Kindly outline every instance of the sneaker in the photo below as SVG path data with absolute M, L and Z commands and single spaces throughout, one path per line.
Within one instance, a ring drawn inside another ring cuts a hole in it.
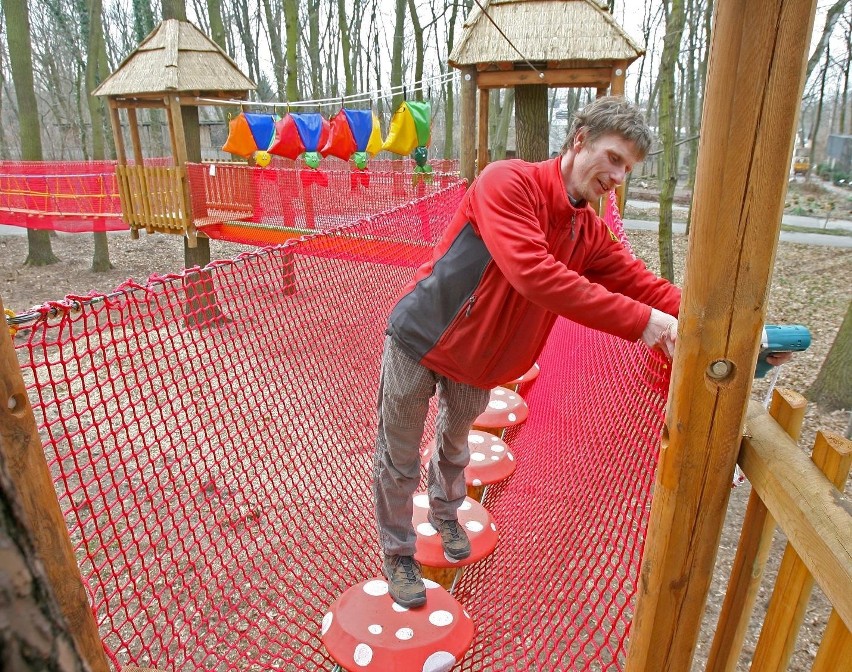
M 419 563 L 411 556 L 393 555 L 385 555 L 382 568 L 383 573 L 388 580 L 388 587 L 391 597 L 400 605 L 407 608 L 414 608 L 426 603 L 426 590 L 422 577 Z
M 457 520 L 434 518 L 430 510 L 427 516 L 428 522 L 441 534 L 443 549 L 447 557 L 452 560 L 461 560 L 470 556 L 471 552 L 471 545 L 466 533 Z

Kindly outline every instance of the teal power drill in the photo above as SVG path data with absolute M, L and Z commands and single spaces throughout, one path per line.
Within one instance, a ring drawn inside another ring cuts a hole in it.
M 762 378 L 773 366 L 766 361 L 767 356 L 780 352 L 797 352 L 806 350 L 811 345 L 811 335 L 809 329 L 802 325 L 764 325 L 761 341 L 761 348 L 758 356 L 755 377 Z

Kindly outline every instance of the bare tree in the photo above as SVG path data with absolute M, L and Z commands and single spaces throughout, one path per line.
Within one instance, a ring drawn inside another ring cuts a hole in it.
M 850 302 L 841 326 L 816 378 L 806 394 L 808 398 L 818 403 L 826 410 L 847 409 L 852 409 L 852 356 L 852 302 Z
M 670 280 L 674 279 L 674 272 L 672 242 L 672 209 L 673 197 L 678 177 L 675 114 L 675 72 L 685 20 L 685 14 L 683 0 L 672 0 L 666 15 L 666 34 L 661 62 L 659 79 L 660 85 L 660 138 L 662 145 L 660 180 L 659 249 L 661 275 Z
M 11 67 L 18 107 L 22 160 L 41 161 L 43 157 L 41 137 L 41 128 L 34 86 L 29 14 L 26 0 L 2 0 L 2 7 L 5 18 Z M 28 255 L 24 264 L 36 266 L 52 264 L 57 262 L 58 258 L 53 254 L 48 231 L 28 228 Z

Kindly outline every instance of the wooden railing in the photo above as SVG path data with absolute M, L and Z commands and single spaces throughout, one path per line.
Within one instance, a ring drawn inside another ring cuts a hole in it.
M 183 235 L 192 234 L 186 196 L 185 181 L 185 167 L 160 167 L 131 165 L 117 165 L 116 170 L 123 216 L 133 233 L 143 229 L 150 233 L 177 233 Z
M 728 587 L 705 672 L 722 672 L 736 669 L 777 524 L 788 539 L 750 667 L 751 672 L 786 671 L 813 587 L 816 581 L 834 608 L 814 662 L 813 670 L 823 672 L 852 669 L 852 507 L 842 491 L 852 464 L 852 442 L 836 434 L 818 432 L 810 459 L 797 445 L 807 402 L 795 392 L 776 390 L 769 412 L 754 401 L 749 407 L 739 462 L 752 487 Z

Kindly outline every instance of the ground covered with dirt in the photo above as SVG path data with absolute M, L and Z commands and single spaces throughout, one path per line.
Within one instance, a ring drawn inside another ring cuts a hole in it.
M 94 292 L 108 292 L 130 277 L 141 284 L 151 275 L 180 271 L 184 263 L 182 239 L 175 236 L 153 235 L 134 240 L 126 233 L 109 234 L 110 254 L 114 269 L 103 274 L 90 271 L 93 249 L 92 236 L 87 234 L 59 234 L 52 239 L 53 249 L 60 263 L 41 267 L 23 266 L 27 253 L 27 240 L 25 235 L 0 236 L 0 295 L 5 307 L 19 314 L 46 301 L 60 299 L 68 294 L 79 296 Z M 817 374 L 844 316 L 852 285 L 852 249 L 799 245 L 781 242 L 777 254 L 767 318 L 768 323 L 806 325 L 812 332 L 812 347 L 781 368 L 779 385 L 805 393 Z M 698 646 L 695 669 L 701 670 L 723 598 L 725 579 L 730 568 L 749 491 L 747 484 L 733 490 L 729 512 L 720 547 L 715 577 L 710 591 L 704 629 Z M 791 670 L 809 670 L 829 612 L 828 606 L 817 590 L 805 618 L 806 627 L 796 645 Z M 812 404 L 807 412 L 801 446 L 804 451 L 811 447 L 817 428 L 843 434 L 850 419 L 847 411 L 825 412 Z M 657 236 L 655 232 L 635 231 L 629 235 L 636 251 L 653 268 L 657 267 Z M 233 244 L 211 241 L 212 258 L 231 258 L 247 247 Z M 678 282 L 682 281 L 686 250 L 686 237 L 675 236 L 675 251 Z M 773 551 L 768 574 L 774 575 L 783 549 L 779 541 Z M 764 613 L 770 594 L 764 586 L 759 594 L 756 612 Z M 754 397 L 762 401 L 769 383 L 764 379 L 755 382 Z M 756 631 L 753 627 L 746 638 L 745 655 L 749 656 L 756 642 Z

